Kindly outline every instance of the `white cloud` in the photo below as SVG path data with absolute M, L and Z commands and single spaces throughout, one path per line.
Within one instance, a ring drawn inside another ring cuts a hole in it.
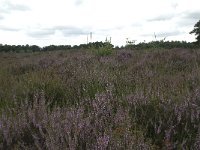
M 168 40 L 185 40 L 192 41 L 196 38 L 188 34 L 200 17 L 199 4 L 198 0 L 153 0 L 149 1 L 143 0 L 69 0 L 23 0 L 0 0 L 0 43 L 7 44 L 37 44 L 41 46 L 52 44 L 77 44 L 86 43 L 86 37 L 89 32 L 93 32 L 93 41 L 100 40 L 104 41 L 106 37 L 112 37 L 113 44 L 118 45 L 125 44 L 125 40 L 127 37 L 138 41 L 145 41 L 154 40 L 153 36 L 154 32 L 161 37 L 166 36 Z

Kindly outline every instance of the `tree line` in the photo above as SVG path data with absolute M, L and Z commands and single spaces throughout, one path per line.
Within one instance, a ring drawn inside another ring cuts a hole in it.
M 98 49 L 96 48 L 104 47 L 109 44 L 112 48 L 114 47 L 111 43 L 105 42 L 92 42 L 94 43 L 83 44 L 71 46 L 72 45 L 51 45 L 43 47 L 40 47 L 36 45 L 10 45 L 4 44 L 6 45 L 0 44 L 0 52 L 18 52 L 16 53 L 23 52 L 38 52 L 49 51 L 66 50 L 71 50 L 88 49 L 93 48 Z
M 4 44 L 6 45 L 0 44 L 0 52 L 33 52 L 46 51 L 65 50 L 69 50 L 88 49 L 97 49 L 107 47 L 117 49 L 143 49 L 160 48 L 164 48 L 168 49 L 175 48 L 200 48 L 200 20 L 194 25 L 194 29 L 189 33 L 191 34 L 195 34 L 196 37 L 196 41 L 195 42 L 177 41 L 166 41 L 162 40 L 158 41 L 152 41 L 147 43 L 143 42 L 136 44 L 135 44 L 131 42 L 127 42 L 126 46 L 118 47 L 113 48 L 115 47 L 111 43 L 106 40 L 105 42 L 95 42 L 86 44 L 74 45 L 75 46 L 67 45 L 53 45 L 42 47 L 40 47 L 36 45 L 10 45 Z
M 127 49 L 151 49 L 156 48 L 163 49 L 161 48 L 166 49 L 181 48 L 187 48 L 192 49 L 200 47 L 193 42 L 179 41 L 166 41 L 160 40 L 162 41 L 152 41 L 147 43 L 143 42 L 136 44 L 128 44 L 124 47 Z
M 51 45 L 43 47 L 40 47 L 36 45 L 10 45 L 4 44 L 6 45 L 0 44 L 0 52 L 14 52 L 18 53 L 23 52 L 40 52 L 51 51 L 64 50 L 68 50 L 93 49 L 97 49 L 103 47 L 104 47 L 109 43 L 103 42 L 92 42 L 94 43 L 83 44 L 71 46 L 72 45 Z M 179 41 L 164 41 L 160 40 L 162 41 L 152 41 L 147 43 L 143 42 L 136 44 L 126 44 L 125 46 L 117 47 L 119 46 L 113 47 L 115 46 L 110 43 L 109 42 L 110 47 L 117 50 L 118 49 L 143 49 L 162 48 L 168 49 L 177 48 L 198 48 L 199 46 L 193 42 Z

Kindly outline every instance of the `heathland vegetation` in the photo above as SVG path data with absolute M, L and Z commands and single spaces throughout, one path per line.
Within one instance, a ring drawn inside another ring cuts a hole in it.
M 15 150 L 22 149 L 56 150 L 69 149 L 85 150 L 90 149 L 104 150 L 109 149 L 118 149 L 122 150 L 133 149 L 151 150 L 158 149 L 200 149 L 200 49 L 198 43 L 156 41 L 148 43 L 130 44 L 125 47 L 119 48 L 113 48 L 112 44 L 108 42 L 97 42 L 84 45 L 74 46 L 52 46 L 41 48 L 37 46 L 13 46 L 19 50 L 9 50 L 8 45 L 1 45 L 0 52 L 0 149 L 11 149 Z

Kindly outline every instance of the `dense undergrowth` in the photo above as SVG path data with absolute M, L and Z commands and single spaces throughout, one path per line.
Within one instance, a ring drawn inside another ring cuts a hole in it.
M 200 149 L 200 51 L 197 49 L 172 49 L 153 50 L 134 50 L 130 51 L 126 50 L 114 51 L 108 55 L 101 54 L 85 50 L 71 51 L 59 51 L 40 53 L 41 52 L 29 53 L 0 53 L 0 149 L 50 149 L 54 150 L 61 149 L 168 149 Z

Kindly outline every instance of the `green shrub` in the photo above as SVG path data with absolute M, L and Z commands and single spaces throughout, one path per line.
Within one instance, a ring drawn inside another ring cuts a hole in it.
M 91 47 L 91 49 L 94 53 L 96 56 L 107 56 L 112 54 L 113 52 L 113 45 L 109 42 L 105 42 L 102 46 L 97 48 L 93 47 Z

